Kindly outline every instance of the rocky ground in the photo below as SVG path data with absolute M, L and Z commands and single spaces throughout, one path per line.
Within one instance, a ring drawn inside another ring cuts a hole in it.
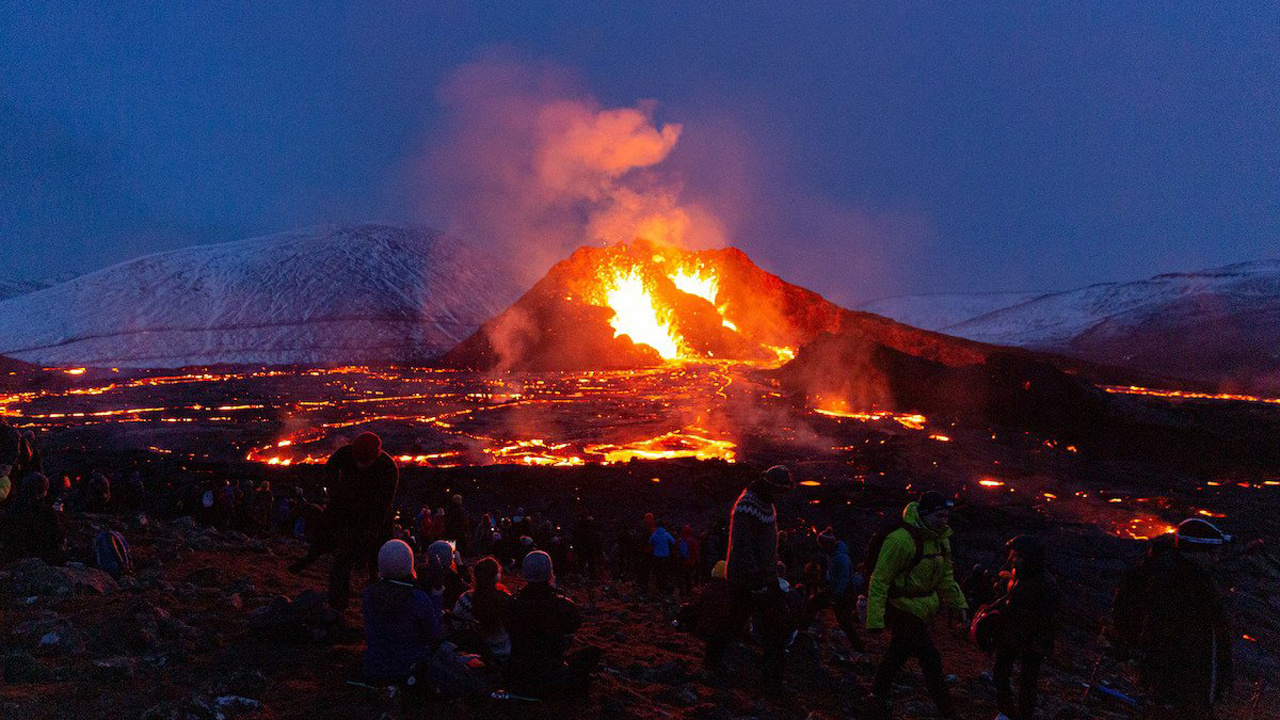
M 359 611 L 335 617 L 321 603 L 326 560 L 298 578 L 284 568 L 304 550 L 298 541 L 285 538 L 256 539 L 239 533 L 202 528 L 189 518 L 139 521 L 111 516 L 72 516 L 71 548 L 84 551 L 97 527 L 117 527 L 132 543 L 137 576 L 118 581 L 76 562 L 60 568 L 29 559 L 0 568 L 0 604 L 4 617 L 0 718 L 96 718 L 144 719 L 456 717 L 705 719 L 862 717 L 861 698 L 885 639 L 870 639 L 868 656 L 851 652 L 828 614 L 789 651 L 788 674 L 796 695 L 782 700 L 759 694 L 754 649 L 744 644 L 731 653 L 729 680 L 715 681 L 700 670 L 701 642 L 670 627 L 679 602 L 638 596 L 627 583 L 586 588 L 566 582 L 567 591 L 582 606 L 586 622 L 578 640 L 605 648 L 604 667 L 589 697 L 569 703 L 490 701 L 479 704 L 409 701 L 347 682 L 359 679 L 363 644 Z M 1093 637 L 1118 573 L 1141 549 L 1141 545 L 1071 528 L 1040 527 L 1058 550 L 1068 609 L 1060 647 L 1044 672 L 1042 717 L 1063 720 L 1137 717 L 1137 711 L 1113 699 L 1083 693 L 1082 683 L 1094 675 L 1098 654 Z M 1280 576 L 1280 561 L 1264 548 L 1256 547 L 1230 560 L 1236 606 L 1250 633 L 1266 642 L 1238 642 L 1240 679 L 1224 716 L 1252 720 L 1280 717 L 1280 690 L 1264 683 L 1276 677 L 1275 639 L 1280 630 L 1273 618 L 1280 605 L 1270 594 Z M 962 717 L 987 718 L 995 716 L 988 658 L 940 621 L 936 629 Z M 970 507 L 956 518 L 958 537 L 980 540 L 982 526 L 1035 524 L 1010 510 Z M 933 713 L 915 669 L 908 669 L 895 704 L 897 717 L 930 718 Z M 699 492 L 681 499 L 695 510 L 723 505 L 741 471 L 734 470 L 719 482 L 704 478 Z M 1107 659 L 1097 674 L 1125 692 L 1135 693 L 1121 666 Z M 283 605 L 290 598 L 296 621 L 284 625 L 263 623 L 268 607 Z M 614 494 L 629 507 L 639 489 Z M 871 508 L 854 506 L 846 511 L 870 519 Z

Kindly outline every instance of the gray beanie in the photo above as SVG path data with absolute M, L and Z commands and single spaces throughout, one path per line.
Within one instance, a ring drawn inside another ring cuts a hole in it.
M 522 572 L 524 580 L 529 583 L 540 582 L 551 582 L 554 576 L 551 557 L 545 552 L 538 550 L 529 553 L 525 556 L 522 566 Z

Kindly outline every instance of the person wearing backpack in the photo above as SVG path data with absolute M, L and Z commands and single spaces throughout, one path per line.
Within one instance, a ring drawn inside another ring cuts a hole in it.
M 680 565 L 677 577 L 681 594 L 686 597 L 691 596 L 695 584 L 700 584 L 699 568 L 701 564 L 700 551 L 700 544 L 690 524 L 685 524 L 682 529 L 680 538 L 677 545 L 677 551 Z
M 928 691 L 941 717 L 955 717 L 955 711 L 943 676 L 941 657 L 930 635 L 929 624 L 944 603 L 967 627 L 967 603 L 954 575 L 951 556 L 949 517 L 953 501 L 934 491 L 929 491 L 905 507 L 899 527 L 873 539 L 868 556 L 878 540 L 879 546 L 874 561 L 868 560 L 869 575 L 866 629 L 874 634 L 889 629 L 891 638 L 875 677 L 869 700 L 873 711 L 887 716 L 889 712 L 889 696 L 893 682 L 908 659 L 914 657 L 919 661 Z

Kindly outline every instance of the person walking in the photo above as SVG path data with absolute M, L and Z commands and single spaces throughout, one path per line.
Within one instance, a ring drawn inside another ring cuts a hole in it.
M 954 577 L 950 540 L 952 532 L 948 524 L 953 501 L 934 491 L 929 491 L 903 509 L 901 525 L 884 536 L 869 579 L 866 628 L 873 634 L 889 629 L 890 641 L 876 674 L 869 700 L 872 711 L 886 717 L 890 713 L 889 696 L 894 681 L 908 659 L 915 657 L 919 662 L 929 694 L 942 717 L 955 717 L 955 710 L 943 675 L 941 657 L 930 634 L 929 623 L 945 603 L 962 624 L 967 625 L 967 603 Z

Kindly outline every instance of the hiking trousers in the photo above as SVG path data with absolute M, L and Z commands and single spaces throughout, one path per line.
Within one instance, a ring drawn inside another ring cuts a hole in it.
M 914 656 L 919 663 L 928 692 L 941 715 L 950 716 L 954 714 L 954 708 L 943 676 L 941 657 L 931 637 L 927 623 L 913 614 L 899 609 L 890 604 L 886 609 L 885 622 L 892 637 L 874 679 L 873 692 L 883 700 L 889 699 L 894 681 L 907 661 Z
M 728 646 L 742 635 L 746 621 L 750 618 L 761 635 L 762 655 L 761 662 L 762 682 L 766 685 L 775 685 L 782 682 L 785 662 L 785 645 L 788 632 L 785 623 L 785 610 L 781 592 L 771 592 L 740 587 L 733 587 L 729 616 L 716 633 L 707 639 L 706 664 L 713 669 L 721 669 Z
M 1029 720 L 1033 718 L 1038 692 L 1038 679 L 1044 656 L 1039 652 L 1032 650 L 1002 649 L 996 652 L 992 675 L 997 697 L 997 704 L 1000 712 L 1014 720 Z M 1015 701 L 1011 680 L 1015 662 L 1019 665 L 1018 693 Z

